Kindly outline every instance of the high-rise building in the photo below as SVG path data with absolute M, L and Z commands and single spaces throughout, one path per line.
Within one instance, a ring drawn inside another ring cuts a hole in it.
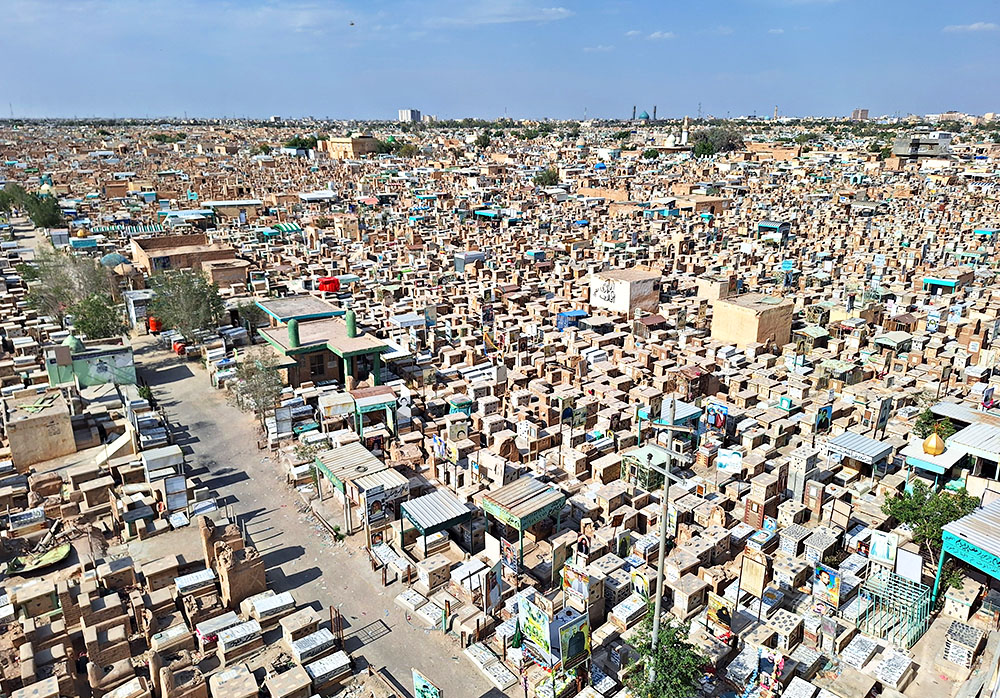
M 869 116 L 869 110 L 867 109 L 855 108 L 851 114 L 851 121 L 864 121 L 868 120 Z
M 414 109 L 400 109 L 398 112 L 398 120 L 401 122 L 408 122 L 412 123 L 421 121 L 421 111 Z

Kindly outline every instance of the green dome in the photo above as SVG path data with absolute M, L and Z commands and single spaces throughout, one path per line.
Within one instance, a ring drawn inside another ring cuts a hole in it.
M 66 337 L 61 343 L 64 346 L 70 347 L 72 353 L 77 353 L 85 350 L 85 345 L 79 338 L 71 334 Z

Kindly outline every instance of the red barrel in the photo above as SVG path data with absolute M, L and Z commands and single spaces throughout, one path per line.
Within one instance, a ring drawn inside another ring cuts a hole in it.
M 320 277 L 317 282 L 318 291 L 327 292 L 338 292 L 340 289 L 340 282 L 338 277 Z
M 156 318 L 151 316 L 148 318 L 149 330 L 151 332 L 158 332 L 162 331 L 162 323 Z

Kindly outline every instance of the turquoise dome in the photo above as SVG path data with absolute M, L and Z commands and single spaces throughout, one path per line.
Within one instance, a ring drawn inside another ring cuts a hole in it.
M 128 258 L 118 253 L 110 253 L 103 256 L 100 261 L 101 265 L 110 268 L 117 266 L 120 264 L 129 262 Z
M 66 337 L 61 343 L 64 346 L 70 347 L 72 353 L 77 353 L 85 350 L 85 345 L 79 338 L 71 334 Z

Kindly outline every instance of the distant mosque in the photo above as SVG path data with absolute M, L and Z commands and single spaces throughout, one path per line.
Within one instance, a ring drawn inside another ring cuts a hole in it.
M 655 136 L 656 144 L 652 146 L 662 151 L 684 151 L 691 150 L 693 146 L 689 145 L 690 127 L 689 117 L 685 116 L 679 132 L 671 130 L 664 139 L 660 135 Z M 645 109 L 637 114 L 637 106 L 633 105 L 631 123 L 647 125 L 653 123 L 657 123 L 657 106 L 653 107 L 652 118 Z
M 656 122 L 656 106 L 654 106 L 653 115 L 651 118 L 648 112 L 644 110 L 636 116 L 636 110 L 637 108 L 634 104 L 632 112 L 632 122 L 639 122 L 648 123 L 651 121 Z

